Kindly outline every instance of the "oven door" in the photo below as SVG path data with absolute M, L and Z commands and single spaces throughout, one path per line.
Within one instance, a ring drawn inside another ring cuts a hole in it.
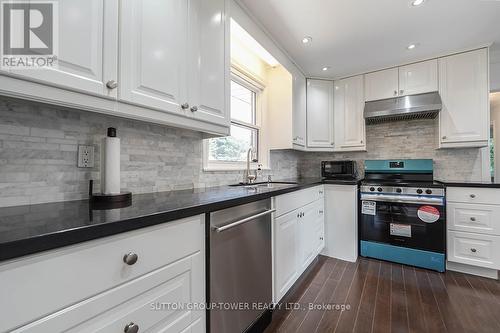
M 421 199 L 414 196 L 397 196 L 383 195 L 361 194 L 361 201 L 360 224 L 360 236 L 361 240 L 370 241 L 423 250 L 441 253 L 445 253 L 445 207 L 443 198 L 425 198 L 422 202 Z

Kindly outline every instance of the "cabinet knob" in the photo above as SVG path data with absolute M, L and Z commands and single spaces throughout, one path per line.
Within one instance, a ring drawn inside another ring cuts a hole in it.
M 470 198 L 474 198 L 473 199 L 477 196 L 474 194 L 470 194 Z
M 189 108 L 189 104 L 187 103 L 185 103 L 181 105 L 181 107 L 184 111 L 185 110 Z
M 400 95 L 403 95 L 404 94 L 404 90 L 400 90 Z
M 114 89 L 118 87 L 118 83 L 114 80 L 109 80 L 108 82 L 107 80 L 106 87 L 109 89 Z
M 323 210 L 319 210 L 319 214 L 323 214 Z
M 127 264 L 128 265 L 133 265 L 137 262 L 138 258 L 138 255 L 134 253 L 131 252 L 123 256 L 123 262 Z
M 195 112 L 198 111 L 198 107 L 197 106 L 193 106 L 190 108 L 191 112 Z
M 361 145 L 363 142 L 363 140 L 360 140 Z
M 470 250 L 471 252 L 476 253 L 477 251 L 475 248 L 471 248 Z
M 126 325 L 124 329 L 124 333 L 138 333 L 139 329 L 139 327 L 138 325 L 134 323 L 129 323 L 131 324 Z
M 394 96 L 397 96 L 398 94 L 397 90 L 394 90 Z
M 447 139 L 447 136 L 442 136 L 443 141 L 444 140 Z
M 471 217 L 470 220 L 474 222 L 475 220 L 476 222 L 476 218 L 475 217 Z
M 320 189 L 319 194 L 323 194 L 323 191 L 321 190 Z
M 300 213 L 301 212 L 297 213 L 297 218 L 298 218 L 302 217 L 300 215 Z

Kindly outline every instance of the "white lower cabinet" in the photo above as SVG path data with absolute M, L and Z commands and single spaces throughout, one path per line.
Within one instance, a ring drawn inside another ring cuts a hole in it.
M 298 245 L 297 241 L 298 237 L 298 211 L 294 210 L 275 219 L 274 238 L 274 273 L 274 285 L 275 293 L 279 299 L 285 294 L 295 281 L 298 275 Z
M 204 321 L 204 311 L 194 311 L 189 308 L 168 308 L 165 303 L 182 305 L 205 302 L 204 216 L 200 215 L 164 224 L 63 248 L 5 263 L 0 266 L 0 278 L 2 285 L 10 287 L 1 293 L 0 306 L 3 320 L 0 324 L 0 332 L 10 331 L 19 332 L 123 332 L 127 325 L 138 326 L 139 331 L 170 332 L 182 332 L 199 320 Z M 137 255 L 136 262 L 129 265 L 124 262 L 124 257 L 133 254 Z M 204 331 L 204 324 L 201 330 L 190 330 L 194 332 Z
M 322 254 L 330 257 L 353 262 L 357 261 L 358 253 L 358 189 L 357 185 L 325 185 L 325 212 L 326 244 Z
M 496 270 L 500 270 L 500 200 L 500 189 L 486 188 L 450 187 L 447 190 L 447 251 L 448 269 L 462 271 L 466 273 L 475 274 L 491 277 L 497 277 Z
M 273 252 L 274 263 L 273 276 L 274 294 L 273 298 L 275 303 L 279 302 L 300 276 L 313 261 L 323 248 L 324 244 L 324 208 L 323 185 L 279 196 L 275 198 L 276 217 L 274 221 Z

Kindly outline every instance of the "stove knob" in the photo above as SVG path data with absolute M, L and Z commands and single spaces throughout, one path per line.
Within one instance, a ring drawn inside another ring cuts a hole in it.
M 380 187 L 378 187 L 377 190 L 378 192 L 382 192 L 384 190 Z
M 425 193 L 429 195 L 432 194 L 432 190 L 428 189 L 424 192 L 427 192 Z
M 423 192 L 423 190 L 421 189 L 417 189 L 417 191 L 415 191 L 419 194 L 422 194 Z
M 396 191 L 398 193 L 402 193 L 402 189 L 401 188 L 397 188 Z
M 370 191 L 373 191 L 371 192 L 375 191 L 375 188 L 374 187 L 370 187 Z

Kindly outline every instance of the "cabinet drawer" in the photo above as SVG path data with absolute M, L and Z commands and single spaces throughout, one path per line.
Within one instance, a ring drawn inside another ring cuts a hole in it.
M 496 269 L 500 269 L 500 236 L 494 236 L 468 233 L 452 231 L 448 231 L 448 237 L 447 241 L 448 247 L 448 261 L 462 263 L 487 268 Z
M 484 204 L 492 204 L 496 205 L 500 204 L 500 189 L 488 188 L 483 188 L 449 187 L 447 190 L 447 201 L 450 202 L 473 203 Z
M 487 234 L 496 235 L 500 235 L 500 206 L 475 204 L 453 203 L 447 203 L 447 219 L 448 229 L 452 230 Z
M 0 275 L 1 287 L 0 309 L 3 319 L 0 323 L 0 332 L 26 323 L 36 318 L 40 318 L 138 277 L 199 251 L 203 248 L 204 226 L 203 216 L 201 215 L 172 222 L 83 243 L 76 245 L 9 262 L 0 266 Z M 138 255 L 137 263 L 128 266 L 123 260 L 124 255 L 132 252 Z
M 312 202 L 324 197 L 324 188 L 322 185 L 293 192 L 278 196 L 275 199 L 276 216 L 279 216 L 306 205 Z
M 14 332 L 69 332 L 73 333 L 102 332 L 124 332 L 124 328 L 132 323 L 139 327 L 139 332 L 153 331 L 158 332 L 180 332 L 190 327 L 192 323 L 204 317 L 203 311 L 193 311 L 189 308 L 180 306 L 188 304 L 204 302 L 204 291 L 203 284 L 204 274 L 202 253 L 197 253 L 103 293 L 69 307 L 15 330 Z

